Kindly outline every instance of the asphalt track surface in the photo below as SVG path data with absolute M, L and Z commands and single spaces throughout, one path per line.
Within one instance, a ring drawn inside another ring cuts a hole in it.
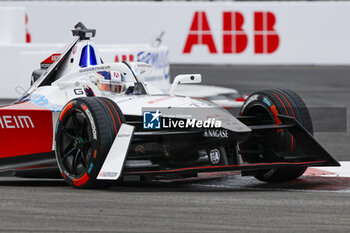
M 350 232 L 350 182 L 348 178 L 335 178 L 303 177 L 297 181 L 279 184 L 265 184 L 250 177 L 230 176 L 225 178 L 195 182 L 180 181 L 173 183 L 124 183 L 107 190 L 79 190 L 69 187 L 61 180 L 44 180 L 0 178 L 0 231 L 5 232 L 176 232 Z M 204 84 L 212 84 L 235 88 L 242 92 L 248 94 L 260 89 L 283 88 L 293 89 L 303 97 L 308 105 L 316 107 L 348 107 L 350 94 L 350 67 L 322 67 L 300 66 L 296 67 L 222 66 L 172 66 L 171 75 L 182 73 L 203 73 Z M 349 160 L 350 154 L 347 146 L 350 138 L 347 132 L 339 133 L 317 133 L 316 137 L 340 160 Z

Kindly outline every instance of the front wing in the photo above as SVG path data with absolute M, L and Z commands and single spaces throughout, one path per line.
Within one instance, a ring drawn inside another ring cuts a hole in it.
M 139 167 L 136 170 L 128 166 L 124 166 L 124 171 L 122 167 L 118 168 L 116 166 L 115 171 L 120 174 L 125 175 L 150 176 L 160 176 L 173 175 L 192 174 L 206 172 L 237 171 L 235 170 L 246 171 L 253 171 L 289 167 L 312 166 L 340 166 L 339 162 L 301 125 L 293 118 L 285 116 L 279 116 L 283 124 L 275 125 L 267 125 L 251 126 L 252 131 L 264 131 L 280 129 L 287 129 L 292 133 L 296 140 L 300 149 L 300 156 L 296 162 L 287 161 L 283 162 L 283 161 L 263 163 L 248 163 L 220 166 L 192 166 L 168 169 L 161 169 L 157 168 L 153 169 L 149 167 L 143 169 Z M 165 134 L 160 131 L 158 134 Z M 107 158 L 105 162 L 108 162 Z M 124 156 L 126 157 L 126 152 Z

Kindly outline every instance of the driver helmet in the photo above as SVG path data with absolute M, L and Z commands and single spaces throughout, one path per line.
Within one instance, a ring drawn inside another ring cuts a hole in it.
M 96 83 L 97 86 L 99 90 L 107 92 L 115 93 L 119 94 L 125 91 L 125 88 L 124 79 L 121 73 L 116 71 L 106 72 L 108 71 L 104 71 L 102 72 L 97 72 Z

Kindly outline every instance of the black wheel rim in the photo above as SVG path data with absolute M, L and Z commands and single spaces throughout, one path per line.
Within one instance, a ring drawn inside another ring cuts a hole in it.
M 89 164 L 91 160 L 92 150 L 92 140 L 93 140 L 91 127 L 88 119 L 85 113 L 77 109 L 70 109 L 64 116 L 60 124 L 57 137 L 57 145 L 58 158 L 59 162 L 63 167 L 70 177 L 81 177 L 88 169 Z

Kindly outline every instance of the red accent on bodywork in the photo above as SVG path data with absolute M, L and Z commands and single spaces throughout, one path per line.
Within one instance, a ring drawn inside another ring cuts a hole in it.
M 89 177 L 87 173 L 85 173 L 82 177 L 78 179 L 74 179 L 73 182 L 75 186 L 81 186 L 85 184 L 89 179 Z
M 170 98 L 173 98 L 169 96 L 165 96 L 167 97 L 163 97 L 146 102 L 149 104 L 153 104 L 161 101 L 166 100 Z
M 236 98 L 235 101 L 241 102 L 245 102 L 246 98 Z
M 22 103 L 0 108 L 0 158 L 12 157 L 16 156 L 43 153 L 52 151 L 53 137 L 53 131 L 52 112 L 49 110 L 30 103 Z
M 16 171 L 26 170 L 31 169 L 46 168 L 55 168 L 58 166 L 54 165 L 39 165 L 35 166 L 31 166 L 16 168 Z
M 51 55 L 43 61 L 40 63 L 47 64 L 51 64 L 58 60 L 61 55 L 62 54 L 56 53 Z

